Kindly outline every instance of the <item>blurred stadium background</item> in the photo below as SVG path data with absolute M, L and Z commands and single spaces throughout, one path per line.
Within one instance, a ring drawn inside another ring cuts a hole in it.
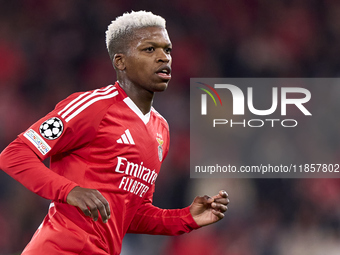
M 195 196 L 207 193 L 212 195 L 222 188 L 228 191 L 231 201 L 226 217 L 223 221 L 190 234 L 177 237 L 138 235 L 127 235 L 124 241 L 122 255 L 138 254 L 143 255 L 192 255 L 273 255 L 331 255 L 340 254 L 340 180 L 333 179 L 189 179 L 189 78 L 194 77 L 338 77 L 340 72 L 340 2 L 336 0 L 222 0 L 210 1 L 190 0 L 186 1 L 88 0 L 14 0 L 10 1 L 0 0 L 0 150 L 4 149 L 18 134 L 52 109 L 57 102 L 76 91 L 83 91 L 105 86 L 115 81 L 115 75 L 105 47 L 105 31 L 110 21 L 124 12 L 134 10 L 149 10 L 164 17 L 173 45 L 173 77 L 167 92 L 156 95 L 154 107 L 168 119 L 171 131 L 171 141 L 170 152 L 157 182 L 154 198 L 155 205 L 164 208 L 176 208 L 188 206 Z M 49 202 L 30 192 L 0 170 L 0 255 L 18 254 L 28 242 L 46 214 Z M 247 155 L 253 158 L 251 147 L 253 141 L 249 141 L 249 146 L 236 151 L 235 156 L 247 161 Z M 279 144 L 281 140 L 278 135 L 260 136 L 259 144 Z M 339 117 L 334 116 L 334 123 L 324 128 L 325 134 L 336 134 L 340 127 Z M 312 129 L 294 138 L 300 141 L 302 146 L 308 143 L 308 136 L 315 135 Z M 332 93 L 335 107 L 339 108 L 340 90 Z M 331 135 L 329 139 L 329 148 L 338 146 L 338 137 Z M 311 157 L 317 150 L 317 143 L 309 147 Z M 277 150 L 272 150 L 273 158 Z

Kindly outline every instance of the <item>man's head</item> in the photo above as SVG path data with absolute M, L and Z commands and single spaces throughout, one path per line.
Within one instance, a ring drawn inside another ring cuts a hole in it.
M 108 51 L 114 67 L 117 73 L 117 79 L 127 92 L 129 86 L 132 91 L 140 93 L 144 91 L 152 92 L 163 91 L 167 88 L 168 83 L 171 78 L 171 51 L 172 45 L 165 27 L 165 21 L 162 17 L 154 15 L 150 12 L 141 11 L 137 12 L 132 12 L 119 17 L 110 24 L 106 33 L 106 40 Z
M 165 19 L 160 16 L 154 14 L 150 12 L 142 11 L 135 12 L 133 11 L 130 13 L 126 13 L 112 21 L 108 28 L 106 32 L 106 44 L 109 54 L 111 61 L 113 61 L 114 55 L 118 53 L 122 53 L 125 54 L 130 46 L 130 42 L 134 40 L 135 36 L 135 30 L 140 28 L 149 27 L 154 27 L 152 26 L 163 28 L 165 29 Z

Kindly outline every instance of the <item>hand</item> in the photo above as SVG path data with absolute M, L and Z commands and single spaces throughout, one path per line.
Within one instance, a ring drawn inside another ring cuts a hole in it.
M 79 207 L 83 212 L 87 216 L 91 217 L 95 221 L 97 221 L 99 216 L 97 211 L 99 211 L 103 222 L 106 223 L 110 217 L 110 207 L 108 202 L 98 190 L 84 188 L 77 186 L 70 191 L 67 197 L 67 203 L 71 205 Z
M 196 197 L 190 207 L 190 211 L 196 223 L 200 226 L 205 226 L 216 222 L 220 220 L 224 217 L 224 212 L 228 210 L 227 206 L 229 202 L 228 195 L 225 190 L 221 190 L 218 195 L 211 197 L 206 195 L 202 197 L 198 196 Z

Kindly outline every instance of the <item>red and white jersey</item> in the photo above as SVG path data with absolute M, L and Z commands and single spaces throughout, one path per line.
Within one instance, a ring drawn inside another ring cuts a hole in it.
M 146 192 L 152 188 L 159 172 L 161 164 L 167 154 L 169 146 L 169 132 L 168 125 L 164 118 L 153 109 L 145 116 L 120 87 L 116 84 L 92 91 L 83 93 L 76 93 L 59 103 L 53 111 L 30 127 L 26 132 L 22 133 L 19 137 L 43 160 L 51 155 L 51 170 L 61 175 L 83 187 L 99 189 L 108 193 L 121 194 L 130 198 L 134 201 L 139 201 L 145 197 Z M 137 186 L 131 189 L 135 181 Z
M 161 165 L 168 152 L 169 146 L 169 129 L 166 120 L 156 111 L 152 108 L 145 116 L 117 83 L 106 87 L 89 92 L 75 93 L 59 103 L 54 110 L 34 124 L 26 131 L 18 136 L 25 143 L 38 155 L 41 160 L 51 156 L 50 167 L 52 171 L 65 178 L 58 181 L 51 180 L 47 188 L 40 184 L 29 188 L 45 197 L 53 200 L 53 209 L 59 212 L 89 233 L 100 237 L 111 254 L 119 254 L 121 247 L 122 240 L 126 232 L 160 234 L 177 234 L 190 231 L 198 227 L 193 221 L 188 208 L 180 210 L 163 210 L 151 205 L 155 182 L 159 173 Z M 67 193 L 77 185 L 99 190 L 108 201 L 111 209 L 111 218 L 106 225 L 100 220 L 93 222 L 89 217 L 85 217 L 79 209 L 65 203 Z M 18 180 L 23 179 L 18 173 Z M 64 193 L 59 189 L 65 189 Z

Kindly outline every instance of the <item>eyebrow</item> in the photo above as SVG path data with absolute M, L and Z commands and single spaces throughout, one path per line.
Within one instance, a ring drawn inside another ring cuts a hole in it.
M 151 41 L 146 41 L 141 44 L 151 44 L 153 46 L 158 46 L 164 43 L 158 43 Z M 163 47 L 168 47 L 172 46 L 172 43 L 168 43 Z

